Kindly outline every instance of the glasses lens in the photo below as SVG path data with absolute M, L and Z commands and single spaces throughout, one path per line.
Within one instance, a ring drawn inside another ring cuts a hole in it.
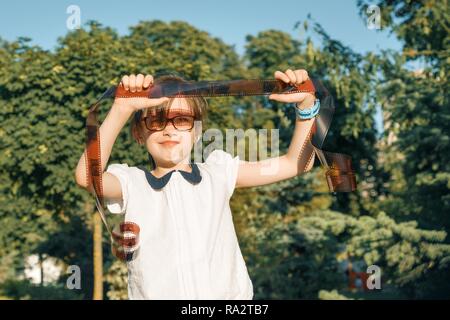
M 144 120 L 146 120 L 146 126 L 148 130 L 154 130 L 156 131 L 163 130 L 163 129 L 165 125 L 165 121 L 164 120 L 160 120 L 150 117 L 148 117 Z
M 190 116 L 178 116 L 173 118 L 173 123 L 176 129 L 181 130 L 189 130 L 193 128 L 194 120 L 194 118 Z

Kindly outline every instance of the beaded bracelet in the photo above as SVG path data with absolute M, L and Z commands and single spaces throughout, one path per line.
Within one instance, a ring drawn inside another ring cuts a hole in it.
M 320 100 L 316 98 L 315 103 L 312 107 L 305 109 L 300 109 L 295 106 L 297 119 L 304 120 L 311 119 L 315 117 L 319 112 L 320 108 Z

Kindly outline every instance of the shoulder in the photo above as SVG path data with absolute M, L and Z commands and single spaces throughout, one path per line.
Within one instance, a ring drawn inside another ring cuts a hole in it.
M 123 164 L 116 163 L 108 165 L 107 170 L 108 171 L 116 171 L 129 172 L 127 171 L 131 168 L 127 165 L 129 164 Z
M 143 174 L 144 170 L 139 167 L 131 166 L 125 163 L 116 163 L 114 164 L 110 164 L 107 168 L 106 172 L 108 172 L 123 179 L 131 180 L 134 178 L 138 177 Z
M 239 156 L 233 157 L 230 153 L 220 150 L 214 150 L 207 156 L 205 162 L 201 164 L 201 168 L 210 173 L 214 181 L 225 187 L 227 192 L 228 196 L 231 196 L 235 187 L 238 173 L 239 165 Z
M 206 165 L 226 165 L 230 163 L 231 162 L 238 161 L 239 157 L 237 156 L 233 158 L 233 156 L 229 153 L 222 150 L 220 150 L 216 149 L 209 154 L 206 159 L 205 162 Z

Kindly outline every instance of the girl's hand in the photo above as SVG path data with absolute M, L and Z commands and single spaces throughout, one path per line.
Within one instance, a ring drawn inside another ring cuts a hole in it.
M 154 99 L 138 97 L 134 98 L 116 98 L 114 103 L 120 106 L 120 108 L 125 108 L 131 111 L 136 111 L 147 108 L 160 105 L 168 101 L 170 98 L 165 97 Z M 147 75 L 140 74 L 136 75 L 132 74 L 123 76 L 120 84 L 125 90 L 133 92 L 140 92 L 146 89 L 153 84 L 153 75 Z
M 281 102 L 290 103 L 296 103 L 298 109 L 305 109 L 310 107 L 314 104 L 315 100 L 315 96 L 311 93 L 292 93 L 288 94 L 270 94 L 269 99 Z M 275 72 L 274 75 L 276 79 L 281 80 L 292 85 L 298 85 L 309 79 L 307 71 L 303 69 L 292 71 L 291 69 L 287 69 L 285 73 L 278 71 Z

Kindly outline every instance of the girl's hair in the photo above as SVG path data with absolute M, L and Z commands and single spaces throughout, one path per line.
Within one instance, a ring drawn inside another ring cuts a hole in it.
M 188 98 L 184 98 L 193 114 L 196 121 L 201 121 L 203 128 L 203 124 L 206 119 L 207 101 L 202 97 L 192 97 Z M 146 110 L 146 116 L 156 117 L 156 118 L 165 120 L 172 104 L 175 98 L 170 98 L 168 102 L 156 107 L 153 107 Z M 140 136 L 142 136 L 142 127 L 141 123 L 144 115 L 143 109 L 135 112 L 131 121 L 131 134 L 135 141 L 138 142 Z M 165 74 L 155 77 L 154 84 L 171 83 L 187 83 L 187 81 L 180 76 L 173 73 Z M 149 153 L 149 159 L 153 170 L 156 166 L 156 165 L 154 160 Z

